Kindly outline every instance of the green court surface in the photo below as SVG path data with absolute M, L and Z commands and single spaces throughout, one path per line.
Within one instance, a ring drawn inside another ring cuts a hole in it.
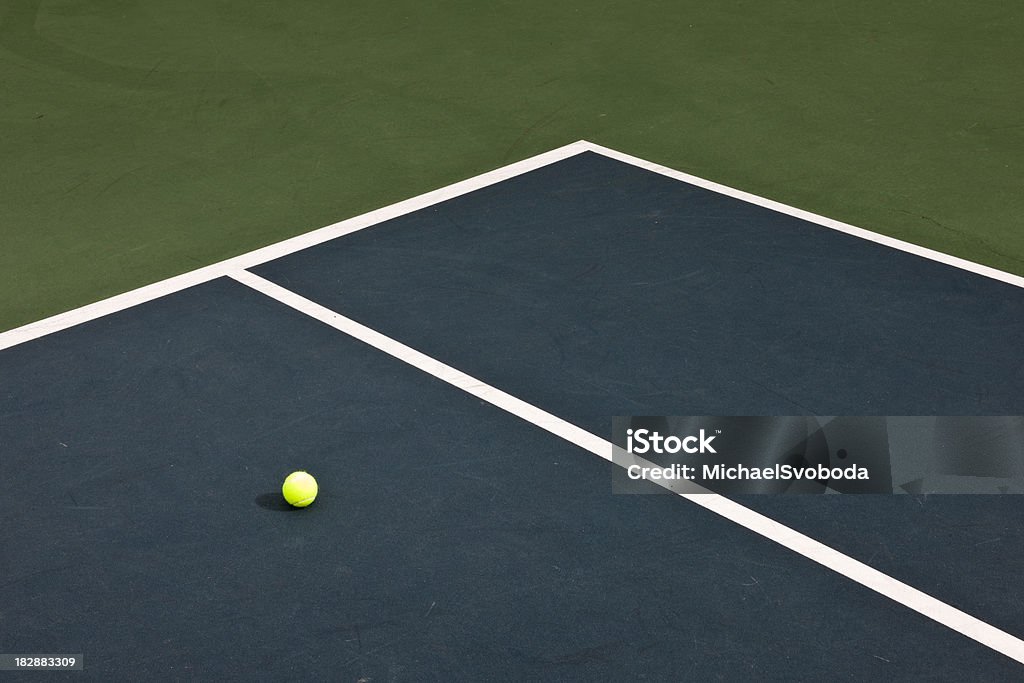
M 266 0 L 0 0 L 0 331 L 242 253 L 582 138 L 865 228 L 1018 274 L 1024 274 L 1024 59 L 1024 10 L 1009 2 L 755 2 L 751 1 L 575 2 L 270 2 Z

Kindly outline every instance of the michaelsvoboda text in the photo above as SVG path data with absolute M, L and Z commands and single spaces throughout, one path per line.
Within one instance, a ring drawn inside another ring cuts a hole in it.
M 720 463 L 695 465 L 675 463 L 664 467 L 633 464 L 626 469 L 630 479 L 665 480 L 805 480 L 869 480 L 869 472 L 865 467 L 858 465 L 843 467 L 828 467 L 822 464 L 799 466 L 778 463 L 764 467 Z M 712 442 L 717 435 L 708 435 L 704 429 L 699 430 L 698 434 L 681 437 L 673 435 L 663 436 L 655 431 L 644 429 L 627 429 L 627 450 L 632 453 L 642 455 L 650 453 L 663 454 L 718 454 Z

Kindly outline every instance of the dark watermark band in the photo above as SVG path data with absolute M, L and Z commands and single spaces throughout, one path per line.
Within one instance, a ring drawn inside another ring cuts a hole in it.
M 628 416 L 612 418 L 613 460 L 621 466 L 613 473 L 613 490 L 618 493 L 709 492 L 724 494 L 771 494 L 794 493 L 817 494 L 914 494 L 937 493 L 966 494 L 1024 494 L 1024 416 Z

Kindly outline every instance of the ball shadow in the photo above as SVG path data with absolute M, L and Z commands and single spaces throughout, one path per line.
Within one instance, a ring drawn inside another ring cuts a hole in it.
M 284 499 L 280 492 L 270 492 L 261 494 L 256 497 L 254 502 L 260 507 L 268 510 L 282 512 L 292 512 L 301 509 L 289 505 Z

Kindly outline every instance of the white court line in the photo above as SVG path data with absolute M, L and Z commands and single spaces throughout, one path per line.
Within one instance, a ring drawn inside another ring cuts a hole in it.
M 675 170 L 586 141 L 579 141 L 442 188 L 217 263 L 1 333 L 0 350 L 8 348 L 223 276 L 236 269 L 246 269 L 412 212 L 551 164 L 586 151 L 592 152 L 681 181 L 842 232 L 1023 288 L 1024 278 L 886 236 Z
M 1024 663 L 1024 641 L 1009 634 L 803 534 L 718 494 L 681 492 L 664 482 L 656 482 L 694 503 L 789 549 L 937 622 L 1019 662 Z M 361 341 L 443 381 L 620 466 L 624 463 L 623 451 L 609 442 L 557 417 L 287 289 L 247 271 L 240 270 L 227 273 L 229 277 L 273 299 Z M 653 465 L 630 453 L 632 461 L 643 466 Z
M 800 209 L 769 199 L 682 172 L 589 142 L 581 142 L 586 149 L 616 160 L 737 199 L 870 241 L 1013 285 L 1024 288 L 1024 277 L 1019 276 L 874 232 Z

